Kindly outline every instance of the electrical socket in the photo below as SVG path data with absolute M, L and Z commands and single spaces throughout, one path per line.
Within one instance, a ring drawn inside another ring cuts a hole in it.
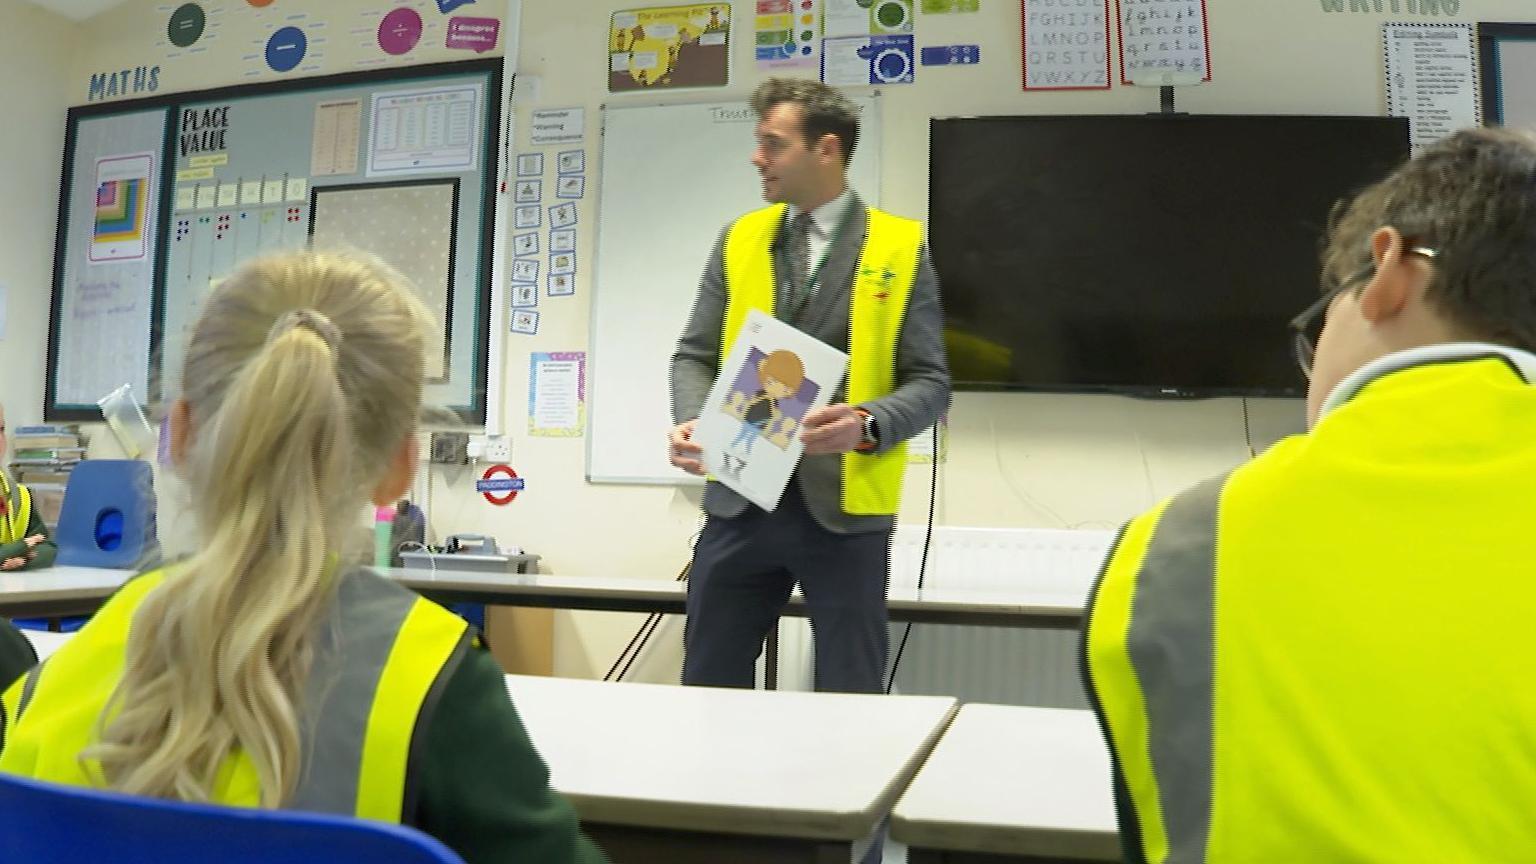
M 489 462 L 496 463 L 510 463 L 512 459 L 512 447 L 510 437 L 505 435 L 485 436 L 484 459 Z

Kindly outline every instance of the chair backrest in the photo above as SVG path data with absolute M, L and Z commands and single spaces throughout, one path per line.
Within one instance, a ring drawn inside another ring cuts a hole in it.
M 58 547 L 57 564 L 111 568 L 142 568 L 154 563 L 160 554 L 156 528 L 156 501 L 150 464 L 139 460 L 85 460 L 77 465 L 70 474 L 59 518 L 55 541 Z
M 174 864 L 206 861 L 221 864 L 315 864 L 364 864 L 463 864 L 462 859 L 436 839 L 406 827 L 336 816 L 292 811 L 269 811 L 176 802 L 63 786 L 0 774 L 0 862 L 112 862 L 116 864 Z

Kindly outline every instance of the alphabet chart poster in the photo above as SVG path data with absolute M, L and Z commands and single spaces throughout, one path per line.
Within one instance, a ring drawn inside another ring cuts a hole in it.
M 1020 0 L 1023 53 L 1023 90 L 1073 90 L 1110 88 L 1109 39 L 1109 14 L 1108 0 L 1096 4 L 1075 0 Z
M 1139 79 L 1156 83 L 1179 83 L 1178 78 L 1194 74 L 1201 81 L 1211 81 L 1210 54 L 1205 0 L 1115 0 L 1120 32 L 1120 65 L 1122 84 L 1134 84 Z M 1169 79 L 1157 80 L 1167 74 Z

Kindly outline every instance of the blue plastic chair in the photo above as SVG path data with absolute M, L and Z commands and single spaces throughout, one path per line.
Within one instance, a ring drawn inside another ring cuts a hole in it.
M 133 569 L 148 566 L 158 558 L 159 547 L 156 529 L 156 501 L 150 464 L 137 460 L 87 460 L 78 464 L 70 474 L 54 538 L 58 547 L 57 564 L 108 568 Z
M 216 862 L 220 864 L 339 864 L 389 862 L 393 864 L 464 864 L 461 858 L 437 840 L 411 828 L 343 817 L 293 811 L 273 811 L 182 803 L 58 785 L 0 774 L 0 862 L 112 862 L 116 864 L 178 864 L 182 862 Z
M 58 632 L 65 633 L 71 633 L 78 632 L 90 618 L 86 616 L 72 616 L 57 619 L 41 618 L 19 618 L 11 619 L 11 622 L 17 629 L 48 632 L 53 625 L 52 621 L 57 621 Z

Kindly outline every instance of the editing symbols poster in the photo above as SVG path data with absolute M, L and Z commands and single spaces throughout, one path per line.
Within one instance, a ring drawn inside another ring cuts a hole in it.
M 1386 23 L 1382 25 L 1388 111 L 1391 116 L 1409 118 L 1411 146 L 1415 152 L 1462 128 L 1482 125 L 1476 68 L 1477 48 L 1473 26 L 1468 24 L 1436 24 Z
M 774 511 L 804 450 L 798 434 L 806 414 L 827 404 L 844 376 L 849 356 L 756 309 L 748 316 L 702 408 L 692 438 L 702 447 L 705 467 L 713 477 L 765 510 Z

